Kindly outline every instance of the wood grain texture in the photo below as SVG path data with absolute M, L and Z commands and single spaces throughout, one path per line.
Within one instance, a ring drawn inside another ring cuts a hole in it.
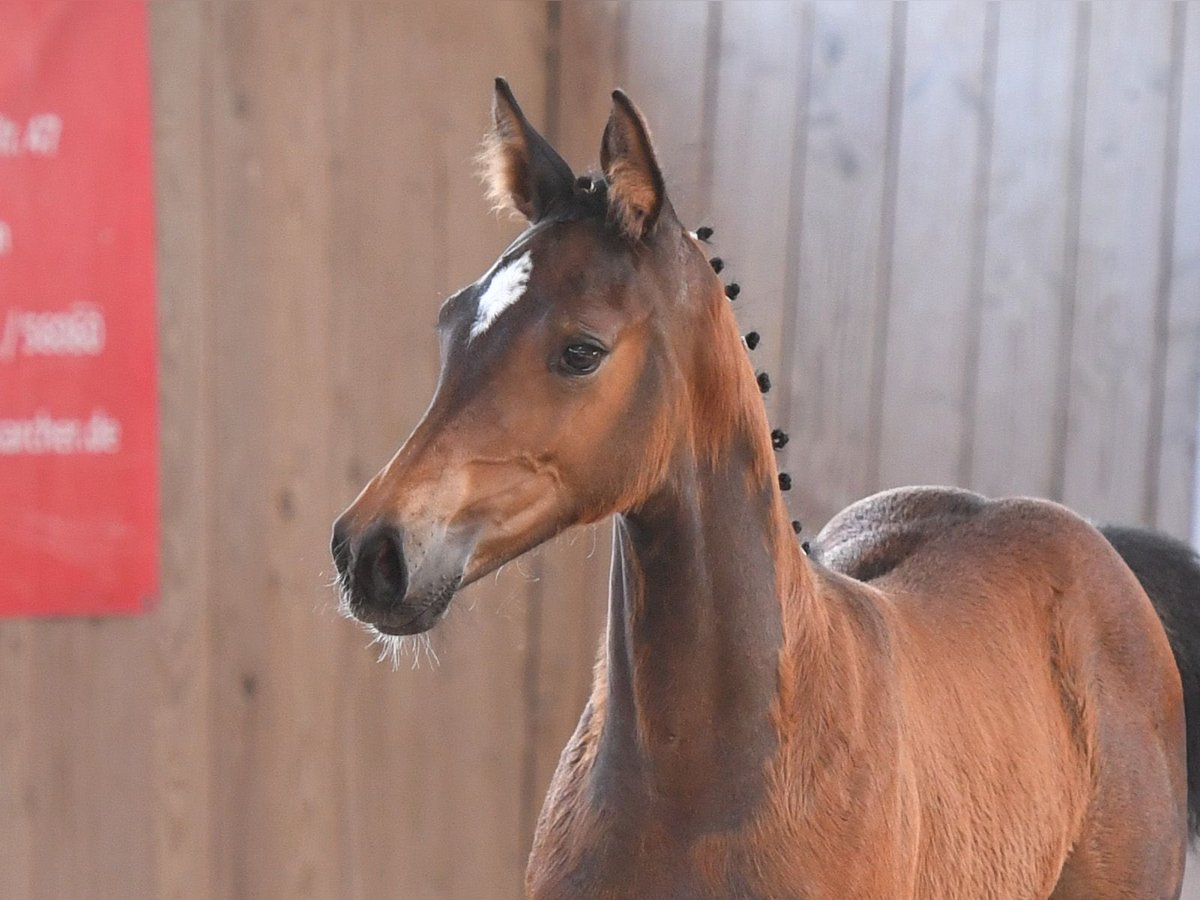
M 0 895 L 19 898 L 33 897 L 34 841 L 31 824 L 36 812 L 38 783 L 31 762 L 31 755 L 39 751 L 34 735 L 31 690 L 38 624 L 29 622 L 5 622 L 0 628 L 0 770 L 0 843 L 5 849 L 4 865 L 0 865 Z
M 1156 525 L 1181 538 L 1200 534 L 1200 478 L 1197 471 L 1200 465 L 1196 419 L 1200 405 L 1200 4 L 1179 4 L 1176 13 L 1180 44 L 1178 118 L 1177 134 L 1169 137 L 1174 145 L 1171 157 L 1176 168 L 1171 213 L 1172 234 L 1163 236 L 1171 242 L 1163 291 L 1168 299 L 1164 355 L 1161 455 L 1158 467 Z
M 982 278 L 977 397 L 971 414 L 973 433 L 970 467 L 972 484 L 987 494 L 1050 496 L 1054 488 L 1058 356 L 1062 345 L 1064 293 L 1073 283 L 1074 271 L 1068 271 L 1067 235 L 1077 182 L 1070 170 L 1078 12 L 1072 4 L 1000 5 L 997 55 Z
M 769 373 L 777 387 L 765 397 L 772 420 L 787 428 L 789 384 L 783 362 L 789 351 L 790 321 L 798 298 L 789 296 L 793 201 L 803 194 L 805 108 L 811 40 L 811 18 L 804 6 L 786 2 L 770 2 L 748 6 L 734 4 L 723 7 L 718 58 L 708 64 L 716 68 L 716 112 L 712 119 L 713 184 L 721 186 L 711 200 L 713 225 L 717 228 L 712 251 L 726 262 L 721 278 L 739 284 L 742 290 L 734 304 L 743 332 L 757 330 L 763 340 L 751 355 L 756 369 Z
M 236 895 L 329 896 L 340 889 L 337 859 L 324 851 L 338 819 L 334 734 L 316 723 L 328 721 L 334 700 L 328 652 L 337 633 L 314 618 L 324 556 L 317 554 L 327 535 L 324 470 L 329 355 L 324 326 L 330 284 L 327 239 L 329 233 L 328 108 L 324 87 L 331 60 L 331 10 L 310 4 L 248 6 L 234 3 L 220 6 L 217 27 L 221 65 L 214 82 L 214 268 L 221 274 L 211 305 L 216 358 L 210 394 L 215 443 L 210 469 L 217 484 L 210 521 L 211 552 L 221 560 L 211 586 L 214 652 L 224 662 L 212 679 L 214 761 L 220 774 L 213 791 L 218 893 Z
M 720 30 L 721 4 L 713 2 L 680 3 L 669 0 L 640 0 L 628 3 L 624 16 L 623 78 L 627 92 L 646 118 L 667 185 L 667 191 L 683 224 L 694 230 L 711 214 L 711 186 L 704 176 L 712 174 L 711 147 L 706 88 L 712 84 L 708 66 L 711 28 Z
M 203 5 L 161 4 L 150 7 L 151 48 L 154 52 L 155 173 L 158 202 L 158 274 L 161 399 L 162 509 L 162 589 L 156 619 L 154 654 L 154 801 L 151 806 L 157 841 L 157 896 L 176 899 L 212 893 L 210 792 L 209 669 L 212 662 L 208 637 L 208 504 L 206 500 L 206 383 L 206 299 L 209 287 L 208 131 L 211 9 Z
M 803 190 L 792 234 L 795 271 L 790 313 L 795 320 L 789 363 L 790 386 L 789 425 L 792 439 L 785 456 L 795 475 L 798 511 L 803 512 L 811 532 L 842 507 L 876 488 L 871 421 L 875 406 L 877 346 L 886 293 L 886 239 L 892 184 L 888 169 L 894 162 L 894 134 L 890 134 L 891 72 L 903 63 L 902 7 L 868 3 L 854 4 L 830 2 L 814 4 L 811 84 L 808 103 Z
M 327 726 L 343 706 L 337 661 L 339 633 L 315 614 L 326 593 L 328 511 L 332 503 L 328 480 L 331 349 L 328 342 L 331 288 L 331 142 L 329 85 L 342 63 L 335 40 L 338 9 L 322 3 L 273 10 L 256 23 L 269 69 L 264 74 L 258 152 L 264 175 L 257 187 L 272 224 L 261 237 L 258 270 L 264 277 L 258 296 L 241 298 L 264 307 L 267 332 L 258 350 L 269 358 L 264 394 L 271 399 L 258 426 L 268 435 L 263 459 L 268 516 L 265 555 L 257 563 L 266 569 L 267 588 L 248 632 L 262 656 L 254 687 L 244 674 L 238 689 L 258 704 L 262 733 L 252 750 L 263 812 L 276 819 L 265 843 L 274 865 L 258 867 L 251 892 L 273 890 L 299 897 L 322 897 L 342 893 L 344 861 L 327 850 L 345 826 L 338 734 Z M 305 748 L 301 753 L 283 752 L 286 747 Z
M 1163 183 L 1171 60 L 1171 7 L 1103 3 L 1092 8 L 1082 161 L 1079 241 L 1064 470 L 1063 501 L 1086 515 L 1105 520 L 1143 520 L 1154 354 L 1160 351 L 1155 342 L 1155 300 L 1159 274 Z
M 206 303 L 211 284 L 208 192 L 209 152 L 208 135 L 211 7 L 171 2 L 150 7 L 158 220 L 158 274 L 161 393 L 162 525 L 162 585 L 154 632 L 152 733 L 154 741 L 153 798 L 150 810 L 156 833 L 157 897 L 184 898 L 213 894 L 210 806 L 209 671 L 213 662 L 209 640 L 207 594 L 210 559 L 207 538 L 210 436 L 207 426 L 208 343 Z
M 913 4 L 908 9 L 894 235 L 879 460 L 880 487 L 919 483 L 955 483 L 959 474 L 959 458 L 966 428 L 962 413 L 969 372 L 968 346 L 972 339 L 973 258 L 976 247 L 977 183 L 982 131 L 990 112 L 984 81 L 986 7 L 975 3 Z

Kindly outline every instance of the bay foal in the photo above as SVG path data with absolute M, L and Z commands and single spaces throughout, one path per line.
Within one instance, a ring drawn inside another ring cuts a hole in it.
M 494 199 L 522 213 L 530 225 L 480 280 L 447 300 L 437 322 L 444 364 L 432 405 L 409 439 L 334 526 L 333 548 L 347 608 L 385 636 L 411 635 L 434 627 L 457 590 L 568 527 L 616 516 L 608 624 L 592 695 L 560 762 L 539 822 L 527 874 L 528 895 L 539 898 L 1167 898 L 1179 894 L 1188 828 L 1184 698 L 1169 639 L 1137 578 L 1102 534 L 1061 506 L 1028 498 L 994 501 L 952 488 L 907 488 L 870 497 L 834 517 L 807 556 L 798 548 L 784 508 L 758 386 L 718 277 L 672 210 L 646 127 L 629 100 L 618 91 L 601 144 L 601 173 L 581 180 L 526 121 L 506 85 L 498 80 L 485 158 Z M 1161 576 L 1194 645 L 1200 570 L 1187 548 L 1135 531 L 1142 575 Z M 1178 571 L 1157 564 L 1174 552 Z

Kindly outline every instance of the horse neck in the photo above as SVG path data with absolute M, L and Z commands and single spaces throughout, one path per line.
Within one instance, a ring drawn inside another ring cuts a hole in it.
M 637 510 L 616 517 L 607 643 L 607 709 L 600 760 L 649 795 L 673 805 L 695 827 L 731 827 L 751 810 L 762 791 L 767 761 L 776 750 L 781 658 L 793 652 L 800 630 L 819 631 L 821 615 L 811 589 L 811 573 L 798 548 L 776 486 L 777 474 L 754 376 L 743 356 L 734 377 L 748 380 L 747 403 L 717 452 L 678 453 L 660 490 Z

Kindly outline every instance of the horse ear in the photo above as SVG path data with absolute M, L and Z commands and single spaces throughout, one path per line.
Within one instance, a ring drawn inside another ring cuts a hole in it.
M 653 228 L 665 204 L 665 185 L 653 148 L 647 126 L 635 106 L 621 90 L 612 93 L 613 107 L 603 135 L 601 147 L 601 167 L 608 183 L 608 195 L 611 213 L 625 234 L 638 241 Z
M 542 218 L 555 203 L 571 195 L 574 177 L 570 167 L 538 132 L 527 121 L 504 78 L 496 78 L 493 105 L 493 123 L 485 137 L 479 160 L 488 195 L 495 208 L 514 210 L 532 222 Z

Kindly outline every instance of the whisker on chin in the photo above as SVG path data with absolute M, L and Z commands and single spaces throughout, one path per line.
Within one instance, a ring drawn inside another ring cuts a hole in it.
M 338 599 L 332 599 L 327 596 L 322 596 L 315 600 L 313 604 L 312 611 L 314 615 L 325 619 L 329 619 L 344 615 L 342 611 L 342 602 Z
M 431 662 L 431 666 L 440 666 L 440 660 L 436 652 L 433 647 L 431 634 L 428 632 L 422 635 L 424 648 L 427 655 Z
M 382 663 L 386 660 L 390 661 L 391 671 L 398 671 L 400 664 L 400 660 L 411 651 L 413 656 L 412 668 L 416 668 L 419 658 L 416 649 L 418 645 L 417 639 L 413 636 L 404 636 L 388 635 L 375 631 L 374 636 L 369 646 L 379 645 L 379 650 L 377 662 Z
M 365 630 L 373 636 L 367 648 L 378 645 L 379 651 L 377 662 L 382 663 L 389 660 L 392 671 L 399 671 L 401 659 L 411 657 L 410 669 L 415 671 L 420 668 L 422 657 L 426 657 L 432 667 L 440 666 L 440 659 L 433 647 L 431 635 L 427 632 L 415 635 L 388 635 L 378 631 L 370 626 L 364 626 Z
M 540 576 L 525 570 L 522 565 L 522 561 L 525 556 L 521 556 L 516 558 L 513 562 L 514 567 L 527 582 L 535 583 L 540 581 Z
M 348 612 L 350 601 L 350 592 L 347 584 L 343 580 L 339 580 L 334 586 L 337 592 L 337 599 L 339 610 Z

